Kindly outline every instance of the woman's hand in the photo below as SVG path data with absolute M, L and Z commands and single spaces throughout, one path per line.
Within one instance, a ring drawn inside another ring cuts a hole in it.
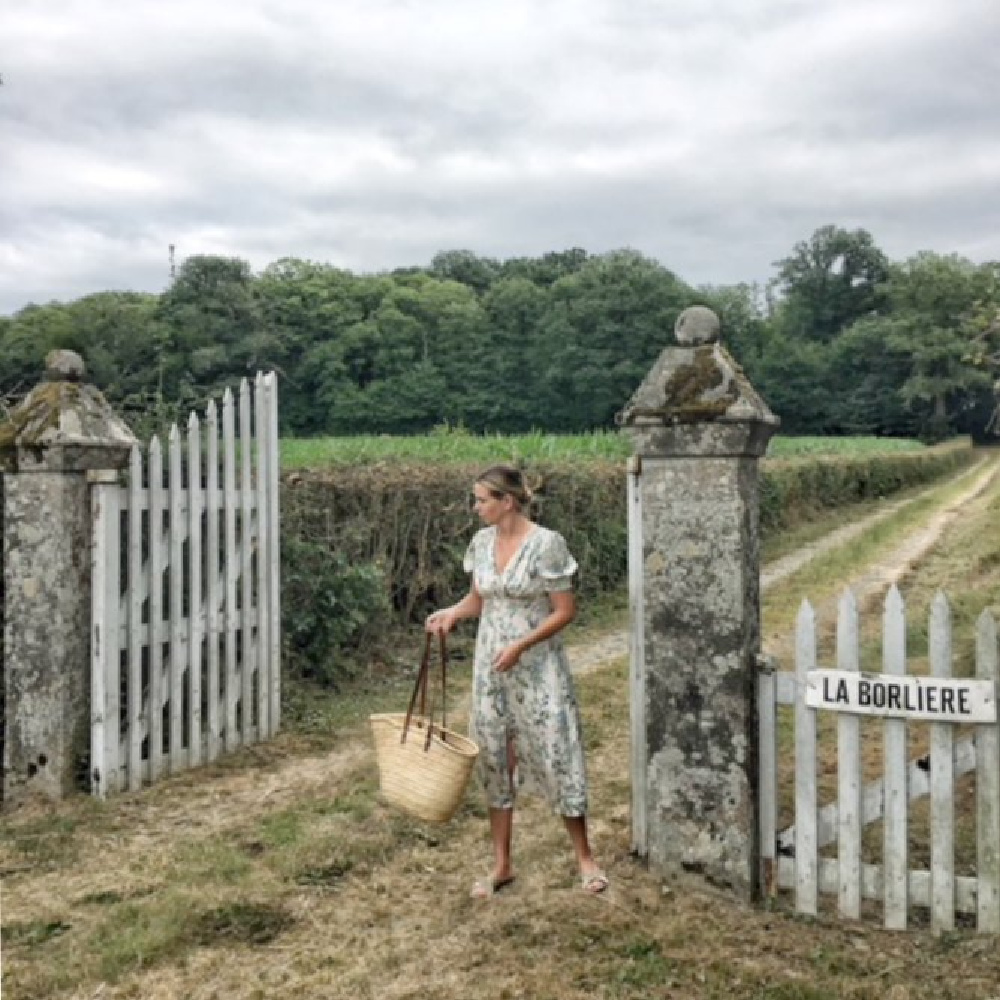
M 425 630 L 430 633 L 437 634 L 447 634 L 454 628 L 457 618 L 454 607 L 449 607 L 437 611 L 428 616 L 425 622 Z
M 499 672 L 506 672 L 513 668 L 518 662 L 521 656 L 525 650 L 520 643 L 513 643 L 502 650 L 496 656 L 493 661 L 493 668 Z

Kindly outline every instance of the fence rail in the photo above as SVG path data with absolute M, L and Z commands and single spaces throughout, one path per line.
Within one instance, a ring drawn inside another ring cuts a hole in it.
M 931 606 L 928 635 L 929 675 L 917 681 L 907 670 L 905 605 L 896 586 L 885 597 L 882 674 L 861 674 L 859 612 L 850 590 L 841 597 L 838 611 L 835 672 L 818 670 L 815 614 L 804 600 L 796 624 L 795 673 L 764 670 L 759 677 L 761 830 L 764 883 L 770 891 L 794 889 L 796 910 L 815 915 L 820 894 L 836 894 L 838 912 L 846 918 L 859 918 L 863 900 L 881 900 L 885 927 L 906 928 L 911 906 L 929 907 L 932 928 L 937 932 L 953 929 L 957 913 L 974 914 L 979 931 L 1000 934 L 1000 745 L 995 707 L 998 672 L 997 626 L 991 612 L 984 610 L 976 625 L 975 680 L 953 676 L 951 614 L 946 596 L 939 592 Z M 976 875 L 955 873 L 956 781 L 975 771 Z M 778 832 L 778 705 L 794 708 L 794 825 Z M 826 708 L 837 712 L 837 800 L 820 808 L 818 800 L 818 713 Z M 910 869 L 910 803 L 924 796 L 929 798 L 929 869 Z M 864 744 L 859 717 L 877 711 L 881 715 L 882 777 L 864 784 L 862 767 Z M 864 827 L 880 819 L 883 823 L 881 864 L 867 863 L 862 857 Z M 929 752 L 908 760 L 908 729 L 916 719 L 929 719 Z M 835 858 L 819 853 L 836 845 Z M 956 725 L 972 732 L 959 738 Z
M 219 412 L 213 400 L 202 421 L 192 412 L 184 433 L 174 424 L 168 436 L 164 471 L 164 450 L 158 437 L 151 440 L 146 457 L 137 445 L 131 453 L 126 484 L 96 480 L 90 488 L 95 542 L 93 551 L 91 783 L 95 796 L 138 787 L 275 734 L 281 720 L 277 385 L 274 373 L 242 381 L 237 401 L 227 389 Z

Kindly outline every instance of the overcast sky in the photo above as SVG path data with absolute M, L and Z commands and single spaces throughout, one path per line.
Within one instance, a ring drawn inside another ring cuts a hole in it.
M 865 228 L 894 260 L 925 249 L 1000 260 L 1000 0 L 239 0 L 0 0 L 0 314 L 27 304 L 112 288 L 161 291 L 168 279 L 168 246 L 175 243 L 177 258 L 203 253 L 238 255 L 258 269 L 285 255 L 367 271 L 427 263 L 438 250 L 463 248 L 501 258 L 580 246 L 594 253 L 627 246 L 653 257 L 693 284 L 768 280 L 774 262 L 823 224 Z

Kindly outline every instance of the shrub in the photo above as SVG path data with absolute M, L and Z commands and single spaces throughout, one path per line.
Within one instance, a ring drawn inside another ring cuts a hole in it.
M 356 663 L 349 651 L 365 649 L 385 621 L 389 606 L 384 579 L 377 565 L 370 563 L 353 563 L 347 553 L 302 538 L 285 535 L 282 543 L 282 625 L 285 659 L 290 674 L 332 686 L 353 673 Z

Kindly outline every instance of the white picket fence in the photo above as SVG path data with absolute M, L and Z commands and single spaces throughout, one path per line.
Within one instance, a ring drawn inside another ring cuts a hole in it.
M 881 900 L 885 927 L 906 928 L 910 906 L 929 907 L 932 928 L 940 932 L 954 928 L 956 913 L 975 914 L 978 930 L 1000 934 L 1000 744 L 996 719 L 997 627 L 988 609 L 978 619 L 976 637 L 976 680 L 945 680 L 952 677 L 951 615 L 946 597 L 939 592 L 932 604 L 929 623 L 930 678 L 906 677 L 906 625 L 903 599 L 894 586 L 886 597 L 883 624 L 883 675 L 859 674 L 859 626 L 857 605 L 849 590 L 841 597 L 837 626 L 837 674 L 817 673 L 815 615 L 808 602 L 803 602 L 796 626 L 796 672 L 762 671 L 759 677 L 761 835 L 765 889 L 794 889 L 796 910 L 815 915 L 820 893 L 836 894 L 841 916 L 859 918 L 863 899 Z M 847 691 L 867 678 L 865 708 L 855 705 L 837 712 L 837 800 L 820 808 L 817 792 L 817 717 L 823 698 L 816 685 L 849 701 Z M 795 761 L 794 827 L 778 832 L 777 705 L 794 705 Z M 976 875 L 957 875 L 955 868 L 955 779 L 975 770 Z M 965 694 L 945 700 L 948 706 L 962 705 L 970 721 L 931 721 L 929 755 L 909 761 L 907 757 L 907 718 L 933 718 L 934 712 L 905 711 L 900 707 L 942 707 L 941 689 L 961 687 Z M 909 869 L 909 802 L 929 794 L 930 870 Z M 882 716 L 883 777 L 864 785 L 862 777 L 861 713 Z M 883 823 L 881 864 L 862 863 L 863 827 L 877 820 Z M 820 851 L 836 843 L 836 857 L 821 856 Z M 939 690 L 934 699 L 927 693 L 933 686 Z
M 91 503 L 95 542 L 92 553 L 91 785 L 95 796 L 138 787 L 216 758 L 222 753 L 272 736 L 281 724 L 277 377 L 258 373 L 252 388 L 244 378 L 237 403 L 227 389 L 219 413 L 213 400 L 202 421 L 192 412 L 184 436 L 175 424 L 169 431 L 166 478 L 161 442 L 153 437 L 145 459 L 139 447 L 133 447 L 125 486 L 116 480 L 91 484 Z

